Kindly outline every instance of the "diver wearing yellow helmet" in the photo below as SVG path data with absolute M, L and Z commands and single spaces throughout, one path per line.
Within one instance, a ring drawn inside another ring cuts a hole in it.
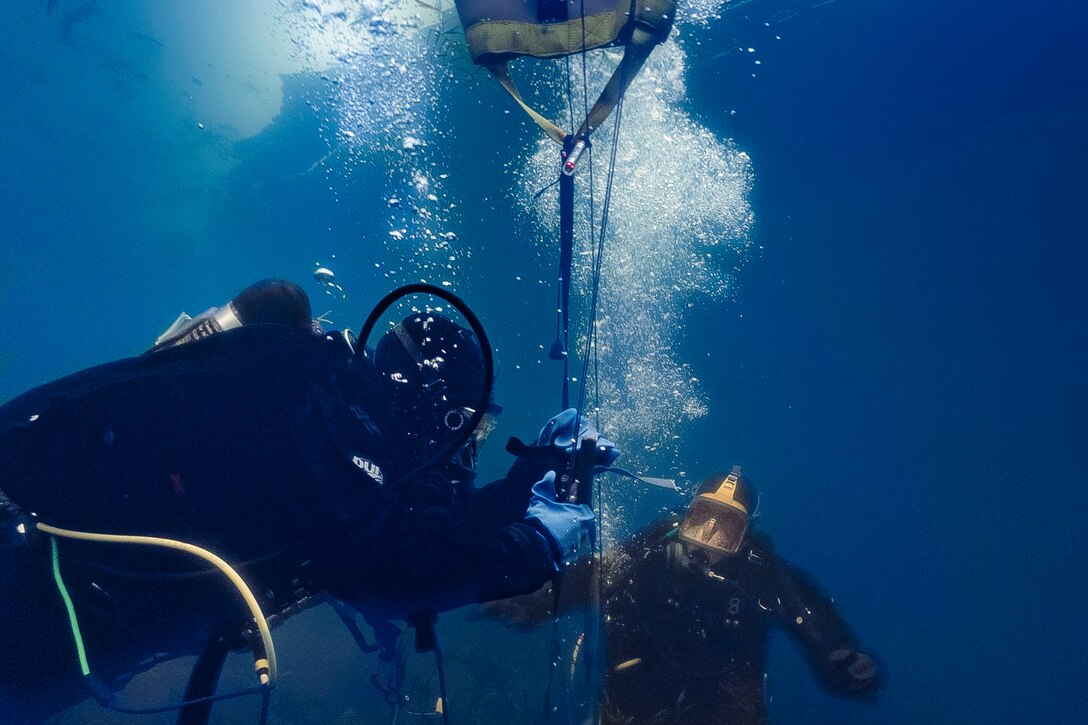
M 715 473 L 704 480 L 684 515 L 656 523 L 603 557 L 603 597 L 606 661 L 600 720 L 604 725 L 651 723 L 658 725 L 755 725 L 766 721 L 767 652 L 772 628 L 781 629 L 801 648 L 819 684 L 831 694 L 871 702 L 878 694 L 881 673 L 874 657 L 867 653 L 810 573 L 776 554 L 770 538 L 753 527 L 758 509 L 758 493 L 737 465 L 729 471 Z M 551 601 L 539 593 L 484 606 L 492 618 L 527 625 L 547 620 Z M 583 561 L 567 578 L 592 575 L 593 566 Z M 589 591 L 574 581 L 564 586 L 567 591 Z M 579 604 L 569 597 L 562 606 Z

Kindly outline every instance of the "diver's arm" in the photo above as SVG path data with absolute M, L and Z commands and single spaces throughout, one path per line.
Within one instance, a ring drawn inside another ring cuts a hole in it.
M 862 650 L 859 642 L 828 596 L 823 592 L 812 575 L 800 567 L 772 554 L 769 570 L 780 605 L 777 612 L 779 622 L 791 638 L 802 648 L 811 667 L 820 682 L 827 690 L 841 696 L 862 699 L 872 699 L 877 696 L 880 686 L 881 672 L 874 658 Z
M 661 545 L 668 532 L 674 530 L 674 520 L 669 519 L 652 524 L 621 544 L 617 549 L 606 550 L 601 557 L 583 556 L 563 569 L 561 580 L 551 580 L 532 593 L 498 601 L 490 601 L 477 608 L 470 617 L 474 619 L 488 619 L 517 630 L 531 630 L 554 619 L 556 588 L 560 586 L 562 595 L 558 606 L 560 617 L 579 610 L 603 595 L 598 589 L 598 579 L 624 581 L 631 577 L 657 576 L 663 580 L 665 575 L 656 573 L 661 559 L 646 556 Z M 611 585 L 607 592 L 614 592 L 621 585 Z
M 447 511 L 438 507 L 419 512 L 392 505 L 383 517 L 382 556 L 360 551 L 360 567 L 371 571 L 354 579 L 354 591 L 347 598 L 365 611 L 364 600 L 376 607 L 409 612 L 428 609 L 436 611 L 533 592 L 555 575 L 563 564 L 574 562 L 583 533 L 592 526 L 593 514 L 588 506 L 567 501 L 556 494 L 556 470 L 548 470 L 525 491 L 528 469 L 510 474 L 504 481 L 474 494 L 469 518 L 455 522 Z M 575 443 L 585 438 L 594 438 L 596 455 L 606 466 L 619 454 L 608 440 L 600 439 L 586 418 L 570 408 L 549 420 L 532 447 L 543 451 L 544 455 L 531 454 L 531 459 L 552 460 L 558 455 L 571 456 Z
M 503 525 L 522 520 L 529 504 L 532 486 L 543 476 L 544 471 L 531 480 L 524 476 L 518 475 L 517 464 L 507 476 L 475 489 L 470 496 L 468 506 L 468 517 L 473 525 L 491 527 Z
M 402 511 L 392 513 L 381 541 L 356 541 L 352 547 L 357 553 L 344 561 L 345 571 L 330 588 L 330 593 L 351 603 L 365 613 L 396 619 L 422 610 L 445 611 L 468 604 L 525 594 L 538 588 L 555 574 L 556 566 L 552 545 L 540 531 L 527 522 L 513 523 L 495 530 L 467 531 L 451 525 L 437 511 L 415 515 Z

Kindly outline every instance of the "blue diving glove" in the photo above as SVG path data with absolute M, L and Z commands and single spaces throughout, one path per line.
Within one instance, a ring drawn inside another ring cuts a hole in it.
M 570 408 L 553 417 L 542 429 L 534 445 L 538 447 L 549 448 L 566 458 L 570 456 L 574 447 L 584 438 L 593 438 L 597 439 L 595 465 L 609 468 L 621 454 L 613 442 L 600 437 L 599 433 L 585 416 L 578 417 L 576 409 Z
M 560 562 L 567 564 L 572 563 L 576 558 L 583 531 L 592 534 L 594 518 L 593 510 L 586 505 L 556 501 L 556 472 L 550 471 L 532 487 L 532 494 L 526 516 L 551 543 L 556 560 L 555 565 L 558 572 Z

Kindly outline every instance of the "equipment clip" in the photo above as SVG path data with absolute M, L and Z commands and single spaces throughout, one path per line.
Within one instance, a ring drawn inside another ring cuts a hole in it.
M 562 171 L 563 175 L 571 176 L 573 175 L 580 157 L 585 150 L 589 146 L 588 139 L 583 137 L 578 140 L 570 151 L 563 160 Z

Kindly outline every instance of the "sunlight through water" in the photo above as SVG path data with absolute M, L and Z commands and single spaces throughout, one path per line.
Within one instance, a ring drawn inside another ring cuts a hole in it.
M 601 419 L 611 434 L 626 440 L 625 461 L 673 466 L 681 426 L 709 413 L 696 370 L 684 358 L 684 341 L 692 333 L 687 314 L 697 303 L 728 300 L 733 293 L 734 276 L 750 257 L 752 214 L 748 199 L 753 177 L 751 160 L 729 140 L 715 137 L 686 111 L 686 53 L 674 36 L 654 51 L 623 104 L 603 264 L 597 324 L 599 375 L 590 375 L 589 410 L 599 398 Z M 452 58 L 467 61 L 452 5 L 433 7 L 391 0 L 356 3 L 309 0 L 287 6 L 290 31 L 297 52 L 315 67 L 324 64 L 334 100 L 327 126 L 328 144 L 347 166 L 347 174 L 385 175 L 385 275 L 395 281 L 446 281 L 464 273 L 470 250 L 457 239 L 458 204 L 447 184 L 441 148 L 453 138 L 442 126 L 444 98 L 456 92 Z M 573 338 L 585 339 L 593 242 L 586 230 L 599 227 L 606 187 L 613 118 L 594 134 L 593 162 L 584 156 L 577 177 L 576 237 Z M 558 148 L 545 140 L 517 155 L 505 194 L 529 222 L 531 236 L 547 257 L 559 234 L 555 189 L 537 199 L 529 192 L 549 186 L 558 174 Z M 558 105 L 567 94 L 562 62 L 551 62 L 549 71 L 531 70 L 534 97 L 555 99 L 556 104 L 544 111 L 566 118 Z M 588 54 L 587 69 L 591 101 L 621 56 L 616 49 Z M 702 1 L 682 6 L 679 23 L 706 23 L 729 5 Z M 575 109 L 582 109 L 580 63 L 572 63 Z

